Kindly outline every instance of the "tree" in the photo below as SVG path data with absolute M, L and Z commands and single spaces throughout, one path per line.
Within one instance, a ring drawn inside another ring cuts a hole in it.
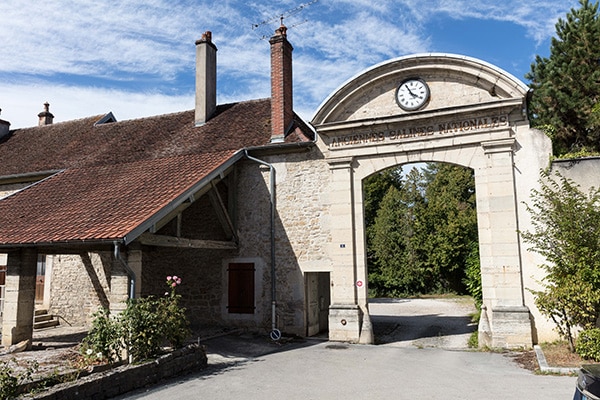
M 422 219 L 426 234 L 423 238 L 427 256 L 427 264 L 436 272 L 439 282 L 438 291 L 464 293 L 465 268 L 468 260 L 478 262 L 478 239 L 474 175 L 473 170 L 449 164 L 436 163 L 428 164 L 424 172 L 426 191 L 425 195 L 427 200 Z
M 363 198 L 365 218 L 365 224 L 367 227 L 373 225 L 380 203 L 390 187 L 400 188 L 402 185 L 402 167 L 397 167 L 395 168 L 389 168 L 374 174 L 364 180 L 363 187 Z
M 571 10 L 564 19 L 560 18 L 556 25 L 556 36 L 551 39 L 550 55 L 548 58 L 537 56 L 526 78 L 532 82 L 528 85 L 534 90 L 529 104 L 530 120 L 534 126 L 544 128 L 551 135 L 555 156 L 579 150 L 600 151 L 600 120 L 593 116 L 593 110 L 600 102 L 600 20 L 598 12 L 598 3 L 593 4 L 588 0 L 580 0 L 580 8 Z
M 574 328 L 579 327 L 586 329 L 594 327 L 600 315 L 600 190 L 592 188 L 588 194 L 583 193 L 575 182 L 558 174 L 556 179 L 548 174 L 544 172 L 540 181 L 541 189 L 532 191 L 532 204 L 526 206 L 532 217 L 533 232 L 521 232 L 524 241 L 531 244 L 530 250 L 539 253 L 548 261 L 541 266 L 547 274 L 541 283 L 544 290 L 531 290 L 535 297 L 535 302 L 540 311 L 555 322 L 557 331 L 569 344 L 570 348 L 574 352 Z
M 481 298 L 474 178 L 472 170 L 447 164 L 429 164 L 422 170 L 414 168 L 396 185 L 390 185 L 378 206 L 372 225 L 368 225 L 368 251 L 369 287 L 373 296 L 400 296 L 420 294 L 449 292 L 464 293 L 466 288 L 477 300 Z
M 422 177 L 418 169 L 412 169 L 401 189 L 391 186 L 381 201 L 380 207 L 371 230 L 372 237 L 371 248 L 374 255 L 374 261 L 369 271 L 369 278 L 370 286 L 375 295 L 391 296 L 396 297 L 426 292 L 433 279 L 431 271 L 424 267 L 419 246 L 420 240 L 415 228 L 420 208 L 423 202 L 420 186 Z

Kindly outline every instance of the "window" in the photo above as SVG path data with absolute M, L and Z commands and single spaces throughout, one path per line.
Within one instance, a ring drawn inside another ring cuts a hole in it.
M 255 306 L 254 302 L 255 300 L 254 294 L 255 290 L 255 267 L 254 263 L 230 263 L 228 266 L 228 313 L 254 314 Z

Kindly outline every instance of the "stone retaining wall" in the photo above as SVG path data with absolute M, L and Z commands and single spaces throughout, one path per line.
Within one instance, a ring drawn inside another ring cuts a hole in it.
M 99 400 L 111 398 L 148 385 L 155 384 L 163 379 L 186 374 L 203 369 L 207 366 L 207 359 L 204 347 L 197 345 L 190 345 L 152 361 L 136 365 L 125 365 L 103 372 L 89 375 L 71 382 L 59 384 L 44 392 L 32 395 L 28 394 L 20 398 L 29 399 L 60 400 L 79 399 Z

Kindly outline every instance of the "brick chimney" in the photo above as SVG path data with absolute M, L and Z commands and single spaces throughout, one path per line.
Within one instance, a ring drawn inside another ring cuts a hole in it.
M 44 111 L 43 111 L 38 114 L 39 120 L 39 126 L 48 125 L 52 124 L 53 122 L 54 115 L 49 111 L 49 106 L 50 106 L 48 102 L 47 102 L 45 103 L 44 104 Z
M 10 122 L 0 119 L 0 139 L 9 134 L 10 126 Z M 1 114 L 1 110 L 0 108 L 0 112 Z
M 271 124 L 272 128 L 271 137 L 271 142 L 282 142 L 288 130 L 290 129 L 293 122 L 293 96 L 292 73 L 292 54 L 293 48 L 287 39 L 287 28 L 282 24 L 276 31 L 274 36 L 270 37 L 271 61 Z
M 202 38 L 196 41 L 196 83 L 195 106 L 195 126 L 200 126 L 205 124 L 215 112 L 216 108 L 216 56 L 217 48 L 212 42 L 212 34 L 209 30 L 202 35 Z

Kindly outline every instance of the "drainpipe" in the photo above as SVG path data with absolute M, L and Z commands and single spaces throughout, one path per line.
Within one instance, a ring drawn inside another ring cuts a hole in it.
M 127 263 L 123 258 L 121 254 L 119 244 L 116 240 L 114 243 L 114 256 L 122 265 L 125 269 L 130 279 L 130 283 L 129 298 L 132 299 L 135 297 L 135 291 L 136 277 L 135 272 L 131 269 Z
M 271 207 L 270 218 L 270 236 L 271 258 L 271 292 L 272 314 L 272 330 L 270 334 L 271 339 L 276 341 L 281 338 L 281 332 L 276 327 L 276 278 L 275 274 L 276 270 L 275 257 L 275 222 L 276 200 L 276 171 L 273 165 L 262 160 L 260 160 L 249 155 L 247 149 L 245 149 L 245 155 L 248 159 L 260 164 L 268 167 L 270 172 L 270 203 Z

